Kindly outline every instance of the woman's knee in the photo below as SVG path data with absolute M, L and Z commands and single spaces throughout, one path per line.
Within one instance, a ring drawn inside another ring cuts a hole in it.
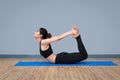
M 83 55 L 83 58 L 84 60 L 88 58 L 88 54 L 87 53 Z

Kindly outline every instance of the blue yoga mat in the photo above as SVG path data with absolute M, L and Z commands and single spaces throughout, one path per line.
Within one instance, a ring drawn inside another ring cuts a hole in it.
M 86 61 L 80 62 L 73 64 L 55 64 L 48 62 L 37 62 L 25 61 L 21 61 L 19 62 L 14 66 L 116 66 L 118 65 L 113 62 L 111 61 Z

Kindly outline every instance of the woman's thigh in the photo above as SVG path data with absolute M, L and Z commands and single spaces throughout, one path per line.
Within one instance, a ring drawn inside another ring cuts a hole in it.
M 81 54 L 80 54 L 76 52 L 72 53 L 63 52 L 58 54 L 57 55 L 55 63 L 58 64 L 70 64 L 78 62 L 82 60 Z

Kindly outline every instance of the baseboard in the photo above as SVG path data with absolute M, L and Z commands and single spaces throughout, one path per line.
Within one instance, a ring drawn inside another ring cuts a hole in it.
M 97 55 L 90 55 L 87 57 L 92 58 L 120 58 L 120 54 L 101 54 Z
M 0 58 L 42 58 L 42 56 L 40 55 L 0 55 Z
M 40 55 L 0 55 L 0 58 L 44 58 Z M 89 58 L 120 58 L 120 54 L 113 54 L 115 55 L 111 54 L 107 54 L 97 55 L 92 54 L 87 57 Z

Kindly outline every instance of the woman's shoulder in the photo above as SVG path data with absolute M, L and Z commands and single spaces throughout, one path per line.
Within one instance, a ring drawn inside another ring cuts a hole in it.
M 47 39 L 42 39 L 44 40 L 41 40 L 40 44 L 43 45 L 49 45 L 51 44 L 47 42 Z

